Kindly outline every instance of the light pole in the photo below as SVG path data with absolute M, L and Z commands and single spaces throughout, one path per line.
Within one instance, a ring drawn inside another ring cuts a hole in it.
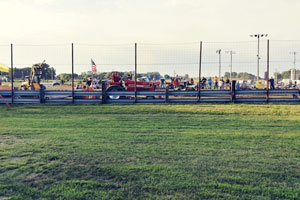
M 219 82 L 221 79 L 221 49 L 219 49 L 215 52 L 219 54 Z
M 296 56 L 297 52 L 293 51 L 295 52 L 290 52 L 290 54 L 294 55 L 294 80 L 296 80 Z
M 230 83 L 232 80 L 232 64 L 233 58 L 232 60 L 232 55 L 236 53 L 234 52 L 231 50 L 232 51 L 227 51 L 225 52 L 230 54 Z
M 259 56 L 260 52 L 260 38 L 262 37 L 266 37 L 269 35 L 267 34 L 252 34 L 254 35 L 250 35 L 250 37 L 257 37 L 258 41 L 258 46 L 257 61 L 257 82 L 259 79 L 259 66 L 260 54 Z

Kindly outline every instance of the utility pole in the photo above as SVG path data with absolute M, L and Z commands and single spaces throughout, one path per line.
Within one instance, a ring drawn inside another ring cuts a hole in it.
M 290 52 L 290 54 L 294 55 L 294 63 L 293 61 L 294 65 L 294 80 L 296 80 L 296 56 L 297 52 L 293 51 L 295 52 Z
M 250 37 L 257 37 L 258 43 L 258 47 L 257 51 L 258 49 L 257 58 L 257 82 L 259 79 L 259 67 L 260 53 L 260 38 L 262 37 L 266 37 L 269 35 L 267 34 L 252 34 L 254 35 L 250 35 Z
M 215 52 L 219 54 L 219 82 L 221 79 L 221 49 L 220 49 Z
M 225 52 L 230 54 L 230 81 L 232 81 L 232 64 L 233 62 L 232 55 L 236 53 L 234 52 L 231 50 L 232 51 L 227 51 Z

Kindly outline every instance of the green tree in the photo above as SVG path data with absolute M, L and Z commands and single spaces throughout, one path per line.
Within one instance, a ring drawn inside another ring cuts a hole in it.
M 35 67 L 36 67 L 41 65 L 42 69 L 42 74 L 41 78 L 44 79 L 48 80 L 53 79 L 55 78 L 56 74 L 56 70 L 52 67 L 50 67 L 50 65 L 46 63 L 37 63 L 32 66 Z
M 278 72 L 275 72 L 274 74 L 274 78 L 277 80 L 282 80 L 283 78 L 282 74 Z
M 282 72 L 282 78 L 285 79 L 290 79 L 291 75 L 291 70 L 287 71 Z
M 230 78 L 230 72 L 225 72 L 224 77 L 225 79 Z
M 72 76 L 72 74 L 62 73 L 63 74 L 59 74 L 58 76 L 60 80 L 68 81 L 71 80 Z
M 14 79 L 23 79 L 24 81 L 25 76 L 29 76 L 31 71 L 31 68 L 27 67 L 25 68 L 14 68 L 13 72 L 14 74 Z
M 237 78 L 237 74 L 238 76 L 237 72 L 232 72 L 232 78 Z

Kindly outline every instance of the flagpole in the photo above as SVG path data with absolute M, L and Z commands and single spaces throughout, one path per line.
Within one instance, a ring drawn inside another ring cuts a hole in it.
M 91 59 L 92 68 L 91 73 L 91 78 L 92 78 L 91 83 L 92 89 L 94 85 L 94 83 L 93 77 L 94 73 L 98 72 L 97 71 L 95 62 Z
M 93 72 L 92 70 L 91 78 L 92 78 L 91 86 L 93 89 Z
M 91 76 L 91 80 L 92 78 L 91 82 L 91 86 L 93 89 L 93 65 L 94 63 L 92 59 L 91 60 L 92 65 Z

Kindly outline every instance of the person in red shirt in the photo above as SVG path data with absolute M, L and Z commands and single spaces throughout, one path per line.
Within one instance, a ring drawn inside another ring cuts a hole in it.
M 178 80 L 179 79 L 175 78 L 173 84 L 174 84 L 174 88 L 177 88 L 178 86 Z

